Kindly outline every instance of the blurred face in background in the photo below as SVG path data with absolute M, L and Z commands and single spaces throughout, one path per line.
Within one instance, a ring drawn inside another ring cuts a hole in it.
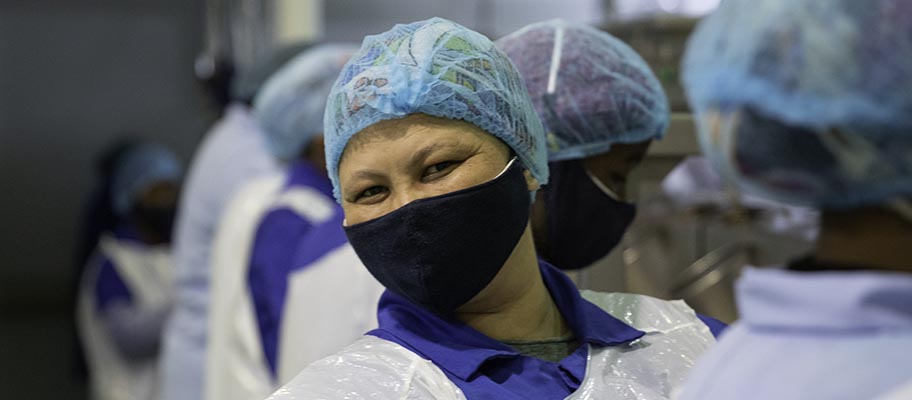
M 130 220 L 136 229 L 142 241 L 147 244 L 151 245 L 170 244 L 179 193 L 179 186 L 173 182 L 159 182 L 152 185 L 138 197 L 130 215 Z

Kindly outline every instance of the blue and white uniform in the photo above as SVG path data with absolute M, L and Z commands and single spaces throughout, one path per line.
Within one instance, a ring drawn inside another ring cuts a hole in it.
M 464 399 L 468 398 L 527 399 L 583 399 L 606 398 L 631 399 L 668 399 L 683 381 L 694 361 L 715 341 L 709 327 L 683 302 L 669 302 L 638 295 L 579 292 L 568 278 L 555 268 L 541 261 L 541 273 L 555 303 L 580 344 L 579 349 L 557 363 L 526 356 L 458 321 L 440 317 L 388 291 L 381 298 L 378 315 L 379 327 L 343 351 L 314 363 L 270 399 L 287 400 L 295 398 L 351 398 Z
M 244 105 L 236 104 L 227 108 L 223 117 L 206 136 L 194 157 L 179 206 L 175 232 L 174 250 L 177 299 L 174 311 L 167 324 L 163 347 L 163 398 L 169 400 L 202 400 L 206 357 L 209 304 L 210 254 L 214 236 L 225 207 L 237 189 L 254 178 L 279 172 L 277 164 L 266 148 L 262 132 Z
M 233 202 L 227 220 L 219 232 L 216 248 L 218 252 L 232 254 L 234 259 L 250 260 L 245 266 L 230 266 L 230 260 L 212 267 L 219 272 L 214 279 L 211 332 L 212 350 L 208 357 L 206 399 L 239 399 L 264 398 L 310 363 L 344 347 L 375 326 L 376 301 L 383 288 L 369 274 L 348 245 L 342 226 L 342 211 L 332 198 L 332 189 L 327 178 L 305 161 L 295 161 L 290 166 L 285 182 L 259 214 L 254 223 L 238 223 L 244 213 Z M 242 239 L 225 242 L 225 236 L 243 236 L 243 230 L 250 230 L 246 244 Z M 248 250 L 230 250 L 236 243 Z
M 746 270 L 738 284 L 737 296 L 742 319 L 730 327 L 715 349 L 696 367 L 680 400 L 749 399 L 874 399 L 912 379 L 912 369 L 908 368 L 912 353 L 912 275 L 881 272 L 800 272 L 771 268 Z
M 254 308 L 265 357 L 272 376 L 276 377 L 278 341 L 288 286 L 288 281 L 299 244 L 314 226 L 325 222 L 339 211 L 332 197 L 332 189 L 328 180 L 306 161 L 295 161 L 290 167 L 285 190 L 273 207 L 260 222 L 253 244 L 249 265 L 246 272 L 247 282 Z M 337 246 L 341 243 L 326 243 L 330 246 Z
M 159 345 L 164 323 L 170 309 L 173 291 L 171 258 L 168 246 L 151 246 L 140 243 L 133 232 L 121 227 L 115 233 L 103 235 L 83 277 L 77 313 L 77 323 L 91 372 L 90 387 L 92 398 L 99 400 L 153 400 L 158 398 L 159 381 L 158 366 Z

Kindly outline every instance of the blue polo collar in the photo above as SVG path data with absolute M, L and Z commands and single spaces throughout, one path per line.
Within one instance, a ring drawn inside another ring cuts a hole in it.
M 453 375 L 463 380 L 468 380 L 489 360 L 505 357 L 523 357 L 516 350 L 483 334 L 458 320 L 437 315 L 387 290 L 381 297 L 378 307 L 379 328 L 369 334 L 396 342 L 423 356 Z M 628 343 L 641 337 L 644 333 L 624 323 L 581 297 L 574 283 L 560 270 L 540 260 L 539 265 L 544 282 L 559 310 L 582 347 L 587 344 L 600 347 Z M 572 373 L 578 381 L 582 381 L 585 370 L 585 351 L 578 351 L 560 363 L 562 368 Z

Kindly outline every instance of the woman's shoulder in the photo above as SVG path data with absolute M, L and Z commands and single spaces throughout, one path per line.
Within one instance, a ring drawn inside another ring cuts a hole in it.
M 436 365 L 396 343 L 372 336 L 365 335 L 347 347 L 332 355 L 311 364 L 292 380 L 270 397 L 268 400 L 288 400 L 306 398 L 383 398 L 461 400 L 466 399 L 462 393 Z
M 664 332 L 697 324 L 701 326 L 705 326 L 693 309 L 681 300 L 664 300 L 640 294 L 622 293 L 608 293 L 584 290 L 580 292 L 583 298 L 597 306 L 612 316 L 637 329 L 647 332 Z

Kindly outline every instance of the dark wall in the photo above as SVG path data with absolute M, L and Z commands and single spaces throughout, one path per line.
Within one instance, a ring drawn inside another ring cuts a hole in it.
M 186 160 L 215 115 L 193 77 L 193 60 L 201 48 L 203 29 L 203 1 L 186 0 L 106 0 L 0 0 L 0 261 L 0 398 L 79 399 L 81 385 L 72 377 L 71 294 L 76 226 L 83 200 L 93 184 L 93 159 L 104 147 L 131 131 L 174 148 Z
M 181 0 L 134 1 L 6 0 L 0 2 L 0 185 L 0 209 L 4 218 L 0 230 L 0 305 L 59 301 L 59 288 L 71 279 L 72 245 L 78 210 L 93 181 L 92 160 L 102 148 L 127 132 L 135 132 L 174 148 L 186 159 L 213 116 L 193 77 L 193 60 L 200 48 L 203 29 L 201 2 Z

